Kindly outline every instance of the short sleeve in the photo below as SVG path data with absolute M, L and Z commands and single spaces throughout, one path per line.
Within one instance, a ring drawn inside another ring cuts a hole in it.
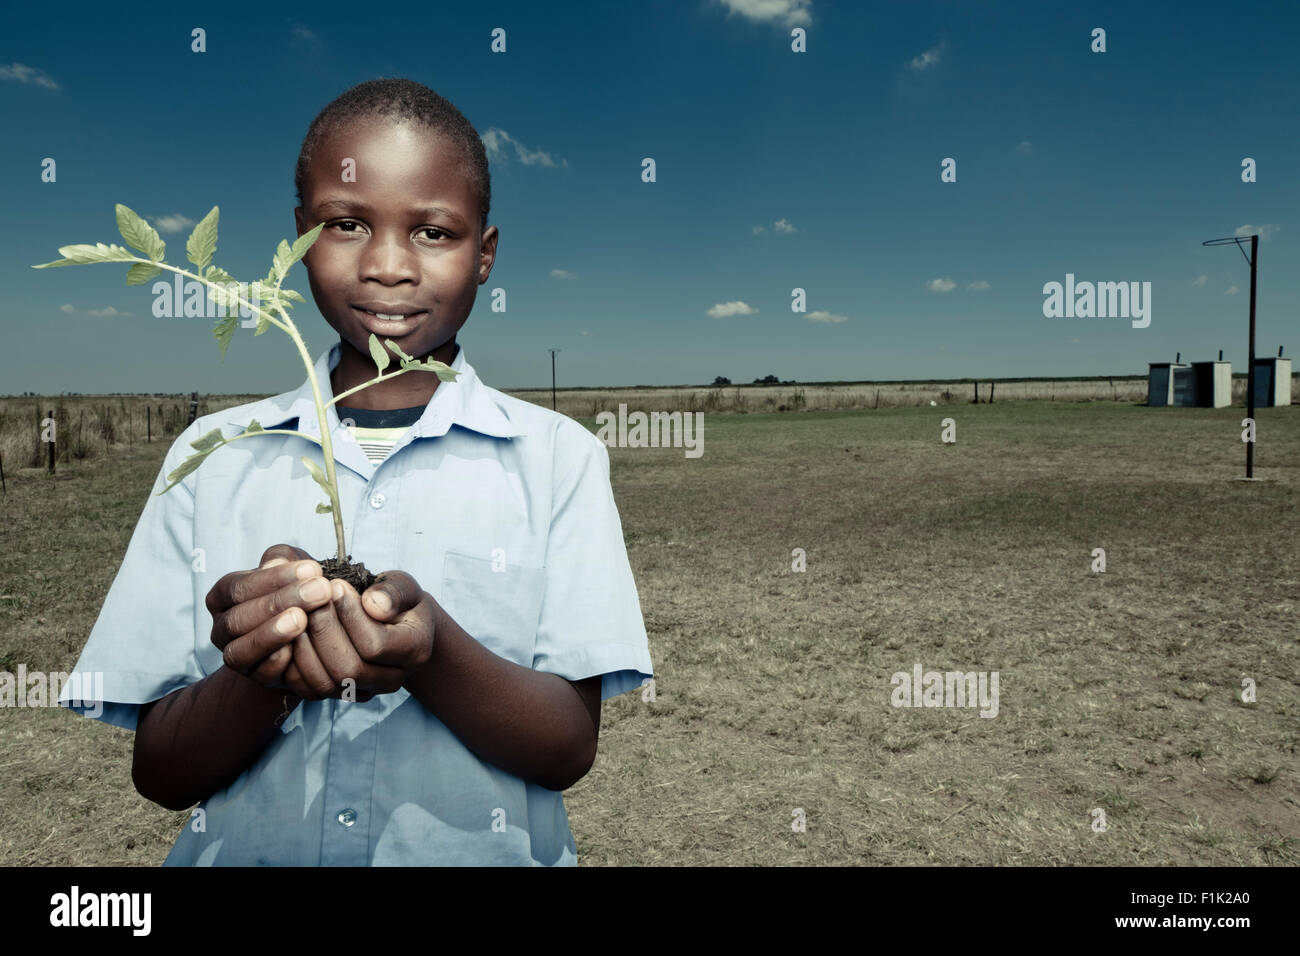
M 168 476 L 193 450 L 189 444 L 198 431 L 196 423 L 185 430 L 168 451 L 96 621 L 74 669 L 60 695 L 58 704 L 134 732 L 140 706 L 165 696 L 202 678 L 195 652 L 195 584 L 193 565 L 194 496 L 189 478 L 159 496 Z
M 556 478 L 545 562 L 546 581 L 532 668 L 574 681 L 602 674 L 602 700 L 624 694 L 653 676 L 646 631 L 609 478 L 609 456 L 604 444 L 578 424 L 564 421 L 556 433 Z

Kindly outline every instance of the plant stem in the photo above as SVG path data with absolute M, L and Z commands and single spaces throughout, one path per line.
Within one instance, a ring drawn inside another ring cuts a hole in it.
M 263 429 L 255 432 L 245 432 L 227 439 L 222 440 L 223 445 L 231 443 L 237 440 L 263 434 L 284 434 L 298 436 L 318 444 L 322 443 L 314 436 L 297 430 L 287 429 Z
M 415 368 L 402 368 L 388 374 L 381 374 L 370 380 L 361 384 L 348 389 L 334 397 L 330 401 L 326 403 L 327 406 L 332 405 L 352 394 L 365 389 L 382 380 L 388 380 L 410 371 L 420 370 Z
M 280 314 L 283 322 L 276 319 L 273 314 L 247 302 L 240 296 L 229 291 L 228 284 L 219 287 L 226 298 L 227 317 L 231 307 L 230 298 L 235 298 L 235 305 L 245 305 L 287 334 L 293 342 L 298 351 L 306 369 L 309 382 L 311 386 L 321 434 L 319 441 L 324 459 L 332 517 L 336 535 L 337 559 L 341 562 L 347 560 L 347 554 L 335 464 L 325 408 L 315 373 L 315 368 L 302 337 L 285 310 L 281 307 Z M 217 284 L 206 278 L 183 269 L 160 262 L 136 258 L 141 262 L 150 262 L 154 265 L 197 280 L 210 287 L 218 288 Z M 275 285 L 274 290 L 278 293 L 283 280 L 283 276 Z
M 320 442 L 325 465 L 333 521 L 336 535 L 338 562 L 347 561 L 347 555 L 335 463 L 330 432 L 327 426 L 327 415 L 315 373 L 315 368 L 304 342 L 288 314 L 281 309 L 281 315 L 287 325 L 286 330 L 298 350 L 306 368 L 316 408 L 321 435 Z

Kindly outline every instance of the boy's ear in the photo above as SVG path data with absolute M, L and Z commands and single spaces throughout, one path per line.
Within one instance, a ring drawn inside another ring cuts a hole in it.
M 480 246 L 479 279 L 479 286 L 487 282 L 494 264 L 499 234 L 497 226 L 492 225 L 482 234 Z
M 304 226 L 303 207 L 296 207 L 294 211 L 295 227 L 297 236 L 301 236 L 305 231 Z

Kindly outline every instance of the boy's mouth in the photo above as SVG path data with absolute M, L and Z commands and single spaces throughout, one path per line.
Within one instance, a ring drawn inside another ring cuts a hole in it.
M 391 312 L 372 311 L 352 305 L 354 313 L 368 330 L 380 336 L 394 337 L 408 334 L 416 328 L 428 312 L 417 311 L 406 314 L 407 310 L 395 310 Z

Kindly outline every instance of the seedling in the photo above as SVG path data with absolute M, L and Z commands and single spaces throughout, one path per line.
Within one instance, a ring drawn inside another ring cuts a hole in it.
M 284 434 L 301 436 L 321 446 L 324 467 L 304 455 L 301 459 L 315 482 L 325 491 L 329 501 L 315 505 L 317 514 L 331 514 L 336 535 L 337 556 L 321 563 L 326 578 L 346 578 L 361 592 L 375 580 L 362 564 L 352 565 L 346 547 L 331 438 L 327 425 L 326 407 L 366 388 L 409 371 L 433 372 L 442 381 L 452 381 L 460 373 L 431 358 L 419 362 L 387 338 L 382 345 L 374 333 L 369 336 L 369 350 L 377 368 L 377 377 L 323 401 L 313 362 L 299 331 L 288 314 L 294 302 L 306 302 L 298 292 L 282 287 L 289 269 L 305 255 L 320 235 L 324 222 L 290 243 L 281 240 L 266 278 L 245 285 L 211 262 L 216 249 L 219 208 L 214 206 L 194 230 L 186 244 L 187 255 L 198 271 L 192 272 L 164 262 L 165 243 L 151 225 L 125 205 L 116 204 L 117 225 L 127 244 L 143 253 L 143 258 L 116 244 L 76 244 L 58 248 L 64 259 L 33 266 L 37 268 L 108 262 L 129 262 L 126 285 L 141 285 L 166 270 L 205 284 L 214 302 L 226 312 L 213 330 L 223 359 L 240 317 L 236 307 L 247 307 L 258 315 L 255 337 L 273 326 L 286 333 L 294 344 L 305 367 L 312 390 L 320 429 L 320 438 L 294 429 L 265 429 L 253 419 L 241 433 L 228 438 L 215 428 L 189 444 L 196 451 L 166 477 L 169 484 L 157 494 L 165 493 L 198 468 L 217 448 L 254 435 Z M 394 355 L 399 359 L 399 368 L 385 375 Z M 246 286 L 253 303 L 244 298 L 241 291 Z

